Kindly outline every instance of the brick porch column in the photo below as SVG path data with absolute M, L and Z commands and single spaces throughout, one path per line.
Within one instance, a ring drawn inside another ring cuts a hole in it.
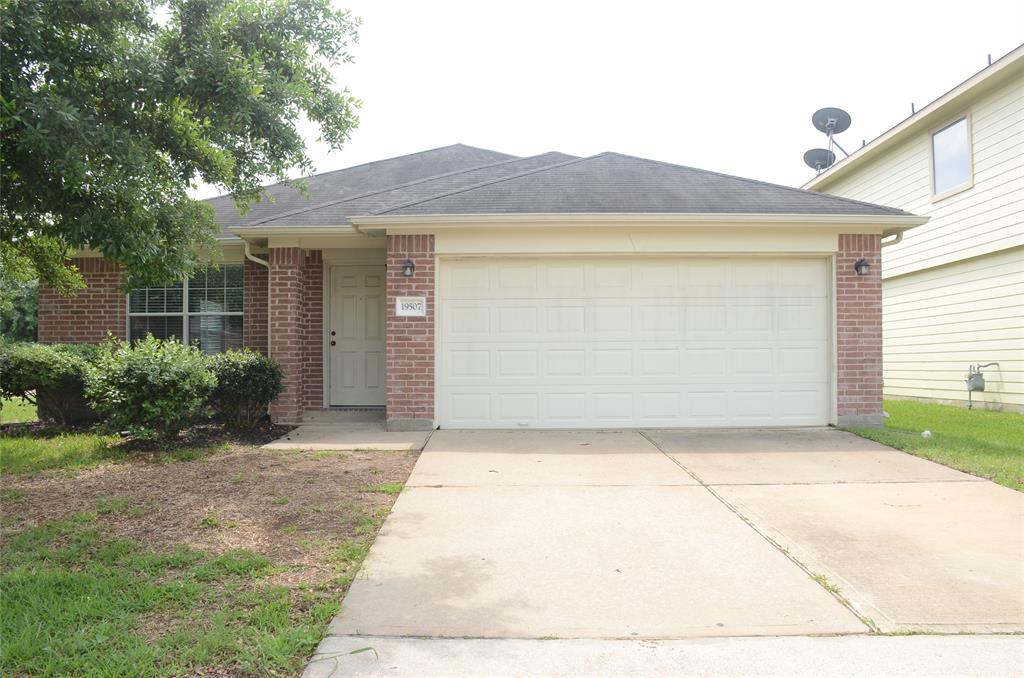
M 839 235 L 839 247 L 836 259 L 836 269 L 838 406 L 837 413 L 839 426 L 882 426 L 884 420 L 882 398 L 882 315 L 880 235 Z M 859 276 L 854 269 L 855 262 L 862 258 L 870 262 L 870 270 L 867 276 Z
M 303 378 L 303 411 L 324 409 L 324 385 L 323 381 L 324 355 L 324 295 L 323 282 L 324 268 L 322 250 L 310 250 L 305 253 L 303 273 Z
M 268 272 L 266 268 L 249 260 L 245 260 L 243 272 L 243 286 L 244 290 L 243 299 L 244 306 L 243 323 L 243 342 L 245 346 L 262 353 L 266 353 L 267 343 L 267 296 Z
M 389 430 L 429 430 L 434 424 L 435 344 L 435 307 L 434 292 L 435 280 L 434 235 L 387 235 L 386 370 L 387 393 L 386 402 L 386 417 Z M 422 297 L 426 298 L 426 317 L 399 317 L 395 315 L 395 298 L 401 296 Z M 415 263 L 415 271 L 413 277 L 404 277 L 402 269 L 406 259 Z
M 296 247 L 270 248 L 268 259 L 270 264 L 269 283 L 271 298 L 271 330 L 270 345 L 271 355 L 280 365 L 283 375 L 283 391 L 270 407 L 271 419 L 277 423 L 297 423 L 301 420 L 303 391 L 303 340 L 302 331 L 304 314 L 303 305 L 303 270 L 304 256 L 302 250 Z

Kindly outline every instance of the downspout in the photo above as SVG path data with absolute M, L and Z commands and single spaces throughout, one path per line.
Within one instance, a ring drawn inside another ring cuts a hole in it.
M 350 225 L 353 229 L 357 233 L 364 236 L 371 237 L 382 237 L 386 234 L 382 233 L 368 233 L 363 231 L 359 226 L 355 224 L 350 222 Z
M 267 339 L 266 354 L 268 358 L 271 357 L 271 296 L 270 273 L 270 265 L 268 261 L 257 257 L 251 253 L 251 245 L 248 240 L 244 240 L 244 252 L 246 259 L 251 261 L 266 268 L 268 273 L 267 284 Z
M 885 247 L 897 244 L 901 242 L 904 235 L 904 231 L 900 231 L 895 234 L 895 238 L 891 240 L 885 241 L 887 240 L 881 240 L 881 247 Z

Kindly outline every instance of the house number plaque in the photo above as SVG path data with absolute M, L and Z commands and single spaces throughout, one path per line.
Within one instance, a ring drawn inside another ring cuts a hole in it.
M 395 315 L 401 317 L 426 317 L 426 301 L 425 297 L 397 297 L 395 301 Z

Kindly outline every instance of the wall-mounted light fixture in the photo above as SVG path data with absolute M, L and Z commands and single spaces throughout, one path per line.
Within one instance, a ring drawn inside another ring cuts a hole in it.
M 854 269 L 859 276 L 864 276 L 868 275 L 870 268 L 870 263 L 866 258 L 861 258 L 855 262 Z
M 415 269 L 415 263 L 411 259 L 407 259 L 402 266 L 402 272 L 403 276 L 408 277 L 412 277 L 414 273 Z

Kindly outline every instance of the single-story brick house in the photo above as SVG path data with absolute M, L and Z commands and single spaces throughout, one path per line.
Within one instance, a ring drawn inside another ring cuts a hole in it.
M 82 252 L 77 261 L 89 288 L 67 300 L 43 289 L 39 313 L 40 341 L 101 341 L 107 334 L 188 338 L 210 351 L 242 345 L 269 352 L 282 365 L 286 388 L 271 410 L 276 421 L 295 422 L 323 410 L 380 408 L 391 428 L 807 426 L 882 422 L 880 252 L 882 240 L 926 221 L 897 209 L 613 153 L 581 158 L 554 153 L 522 158 L 460 144 L 313 176 L 308 199 L 286 185 L 268 188 L 274 198 L 241 216 L 227 196 L 210 200 L 222 225 L 222 265 L 174 286 L 121 293 L 118 266 Z

